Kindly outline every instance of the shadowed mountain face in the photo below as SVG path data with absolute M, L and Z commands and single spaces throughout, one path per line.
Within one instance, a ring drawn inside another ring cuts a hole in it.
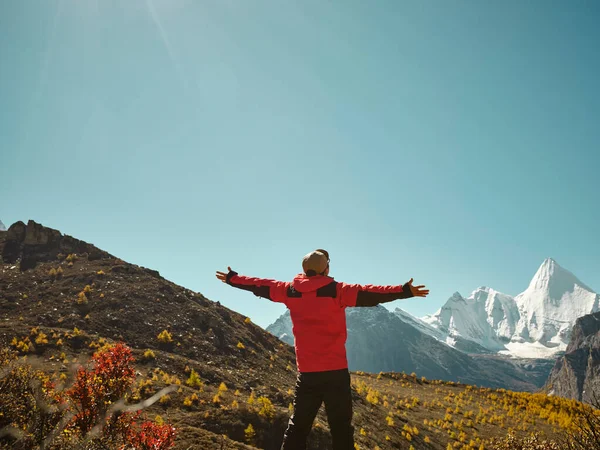
M 590 403 L 597 403 L 600 399 L 600 313 L 594 313 L 582 317 L 577 320 L 573 329 L 570 342 L 564 355 L 558 359 L 550 374 L 546 388 L 552 394 L 568 398 L 572 398 Z
M 542 360 L 517 360 L 495 355 L 468 355 L 441 342 L 408 323 L 382 306 L 368 308 L 347 308 L 348 339 L 346 344 L 349 366 L 351 370 L 371 372 L 389 371 L 411 373 L 431 379 L 451 380 L 491 387 L 501 387 L 516 390 L 534 391 L 543 385 L 554 361 Z M 293 344 L 292 326 L 289 312 L 287 312 L 266 329 L 286 342 Z

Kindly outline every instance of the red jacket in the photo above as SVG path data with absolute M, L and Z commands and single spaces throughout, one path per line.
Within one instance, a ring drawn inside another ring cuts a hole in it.
M 253 292 L 255 295 L 285 304 L 290 311 L 294 336 L 298 372 L 316 372 L 343 369 L 348 367 L 345 346 L 347 336 L 345 307 L 370 306 L 397 299 L 413 296 L 406 285 L 388 286 L 360 285 L 337 282 L 332 277 L 319 275 L 309 277 L 303 274 L 297 275 L 292 282 L 286 282 L 242 276 L 232 271 L 227 276 L 227 283 L 235 287 Z

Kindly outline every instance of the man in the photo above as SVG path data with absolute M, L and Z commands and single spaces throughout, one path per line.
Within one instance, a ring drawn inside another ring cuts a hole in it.
M 352 404 L 350 380 L 345 345 L 347 334 L 345 308 L 374 306 L 394 300 L 412 297 L 426 297 L 429 292 L 424 285 L 412 286 L 413 278 L 403 285 L 389 286 L 360 285 L 337 282 L 329 275 L 329 253 L 322 248 L 305 255 L 302 263 L 303 273 L 296 276 L 292 282 L 286 282 L 242 276 L 228 268 L 228 273 L 217 272 L 218 279 L 234 287 L 250 291 L 256 295 L 277 302 L 284 303 L 290 311 L 293 327 L 298 375 L 295 388 L 294 411 L 289 421 L 281 450 L 305 450 L 307 438 L 318 410 L 324 401 L 332 438 L 334 450 L 353 450 Z

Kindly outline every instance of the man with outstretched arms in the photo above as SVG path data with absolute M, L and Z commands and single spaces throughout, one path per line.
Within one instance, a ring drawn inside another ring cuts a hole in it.
M 243 276 L 228 268 L 228 272 L 217 272 L 218 279 L 234 287 L 252 292 L 257 296 L 285 304 L 290 311 L 293 329 L 298 374 L 295 389 L 294 410 L 285 433 L 281 450 L 305 450 L 307 438 L 318 410 L 324 401 L 332 438 L 334 450 L 353 450 L 352 404 L 350 380 L 345 345 L 347 337 L 345 307 L 369 307 L 399 299 L 427 296 L 429 292 L 424 285 L 412 286 L 413 278 L 402 285 L 383 286 L 351 284 L 335 281 L 329 274 L 329 253 L 321 248 L 305 255 L 302 262 L 303 272 L 289 282 Z

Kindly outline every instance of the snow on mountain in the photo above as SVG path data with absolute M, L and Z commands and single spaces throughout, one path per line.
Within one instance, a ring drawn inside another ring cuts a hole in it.
M 1 220 L 0 221 L 0 231 L 5 231 L 7 230 L 5 226 Z
M 550 348 L 556 348 L 564 351 L 569 341 L 572 328 L 577 318 L 599 311 L 600 296 L 579 280 L 572 273 L 558 265 L 552 258 L 547 258 L 539 268 L 526 290 L 515 298 L 520 314 L 520 319 L 517 325 L 516 334 L 512 340 L 517 343 L 530 342 L 538 342 Z
M 422 321 L 439 330 L 446 336 L 445 342 L 453 346 L 458 338 L 469 340 L 490 351 L 495 352 L 505 349 L 502 341 L 507 339 L 506 333 L 514 330 L 519 315 L 514 300 L 509 296 L 496 291 L 487 287 L 480 287 L 467 298 L 463 298 L 457 291 L 434 315 L 424 317 Z
M 456 347 L 456 343 L 459 337 L 473 342 L 489 351 L 523 358 L 549 358 L 566 349 L 572 328 L 577 318 L 599 310 L 600 296 L 576 278 L 572 273 L 561 267 L 552 258 L 547 258 L 540 267 L 526 290 L 515 298 L 486 287 L 480 287 L 466 299 L 456 292 L 442 308 L 432 315 L 423 317 L 423 321 L 446 335 L 445 342 Z
M 286 310 L 275 322 L 267 327 L 266 330 L 267 331 L 288 344 L 294 346 L 294 339 L 290 314 L 290 310 Z

